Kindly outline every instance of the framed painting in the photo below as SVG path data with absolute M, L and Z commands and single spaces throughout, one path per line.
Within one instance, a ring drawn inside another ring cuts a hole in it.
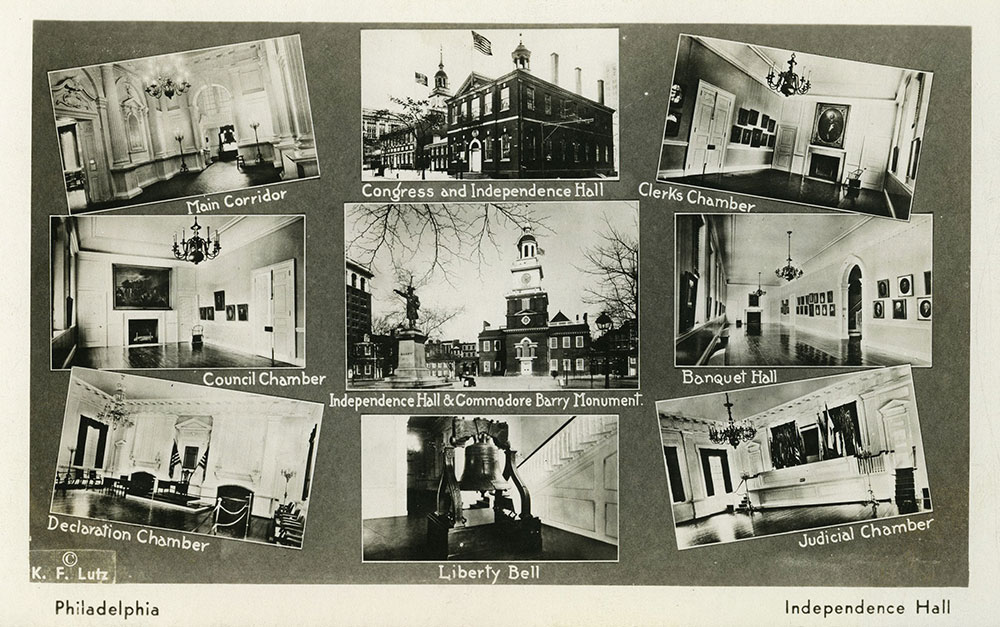
M 226 313 L 226 321 L 236 321 L 236 305 L 227 305 L 225 309 Z
M 240 321 L 248 321 L 248 304 L 237 304 L 237 319 Z
M 749 145 L 751 142 L 753 134 L 751 129 L 743 129 L 743 134 L 741 144 Z
M 827 146 L 839 149 L 843 149 L 850 106 L 846 105 L 823 103 L 817 103 L 811 143 L 815 145 Z
M 895 299 L 892 301 L 893 319 L 898 319 L 903 320 L 907 319 L 907 306 L 906 308 L 907 301 L 904 299 Z
M 170 288 L 171 268 L 141 266 L 121 264 L 112 264 L 113 287 L 113 309 L 130 310 L 142 309 L 157 310 L 170 310 Z
M 873 302 L 873 318 L 878 319 L 884 319 L 884 301 L 877 300 Z
M 729 140 L 732 143 L 740 143 L 742 139 L 742 129 L 736 125 L 732 125 L 731 132 Z
M 835 310 L 836 306 L 834 303 L 830 303 L 829 306 L 829 314 L 831 317 L 835 316 Z
M 827 302 L 832 303 L 833 303 L 833 290 L 828 290 L 827 293 Z
M 917 298 L 917 320 L 931 320 L 932 312 L 932 305 L 931 298 Z
M 878 298 L 884 299 L 889 297 L 889 280 L 887 279 L 877 280 L 877 290 Z
M 749 112 L 743 108 L 739 108 L 738 112 L 738 116 L 737 120 L 739 125 L 743 125 L 747 124 L 747 121 L 749 116 Z
M 930 270 L 923 272 L 924 282 L 924 295 L 930 296 L 932 293 L 932 272 Z
M 775 139 L 776 135 L 774 134 L 769 134 L 767 137 L 767 145 L 770 149 L 775 147 Z
M 898 277 L 898 296 L 903 297 L 913 296 L 913 274 L 905 275 Z
M 214 294 L 214 307 L 215 311 L 224 311 L 226 306 L 225 301 L 225 291 L 215 291 Z
M 768 127 L 767 129 L 769 133 L 775 133 L 776 123 L 774 119 L 770 119 L 768 123 Z
M 754 128 L 752 131 L 752 136 L 751 147 L 761 147 L 762 131 L 760 128 Z
M 747 123 L 751 126 L 756 126 L 758 123 L 760 113 L 754 109 L 750 109 L 748 114 Z
M 209 306 L 205 308 L 206 312 L 206 320 L 213 321 L 214 321 L 215 317 L 214 313 L 215 311 L 213 307 Z
M 761 118 L 761 128 L 766 131 L 768 127 L 769 123 L 771 119 L 767 114 L 763 114 Z

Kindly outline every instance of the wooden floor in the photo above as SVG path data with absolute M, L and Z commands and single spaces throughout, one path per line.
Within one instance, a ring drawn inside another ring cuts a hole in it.
M 193 348 L 189 341 L 179 343 L 131 347 L 116 347 L 78 348 L 71 365 L 100 369 L 163 369 L 186 368 L 222 368 L 291 367 L 295 365 L 217 347 L 206 344 L 199 348 Z
M 368 561 L 441 561 L 426 552 L 427 520 L 425 515 L 404 516 L 369 519 L 363 521 L 363 560 Z M 531 560 L 548 561 L 556 560 L 569 561 L 590 561 L 597 560 L 612 561 L 618 559 L 618 550 L 616 546 L 548 526 L 542 519 L 542 555 Z M 496 554 L 482 559 L 503 560 L 521 559 L 518 555 L 506 552 L 503 547 L 497 547 Z M 475 514 L 492 518 L 493 510 L 476 510 Z M 470 516 L 470 524 L 487 521 L 473 520 L 474 516 Z
M 827 505 L 770 509 L 751 513 L 721 513 L 676 525 L 676 533 L 679 547 L 684 548 L 708 544 L 731 542 L 737 540 L 771 535 L 896 516 L 898 512 L 892 502 L 880 502 L 875 510 L 870 505 L 860 504 Z
M 761 335 L 747 335 L 745 326 L 738 328 L 731 325 L 729 341 L 725 351 L 725 365 L 734 366 L 887 366 L 907 364 L 918 366 L 928 366 L 926 362 L 861 346 L 857 340 L 837 340 L 796 329 L 792 326 L 775 323 L 761 324 Z
M 842 186 L 774 169 L 761 170 L 723 174 L 694 175 L 668 179 L 662 179 L 683 184 L 813 205 L 817 205 L 872 215 L 908 219 L 910 207 L 903 197 L 898 198 L 899 204 L 893 206 L 896 212 L 895 217 L 882 191 L 863 189 L 849 195 Z

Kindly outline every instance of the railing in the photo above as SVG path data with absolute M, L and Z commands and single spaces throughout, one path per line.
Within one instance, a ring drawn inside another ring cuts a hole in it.
M 870 456 L 855 456 L 858 474 L 867 475 L 884 473 L 886 470 L 885 458 L 888 451 L 884 450 Z
M 616 416 L 600 416 L 580 415 L 572 417 L 544 441 L 518 465 L 518 469 L 530 483 L 536 482 L 559 468 L 591 446 L 617 431 L 618 425 Z

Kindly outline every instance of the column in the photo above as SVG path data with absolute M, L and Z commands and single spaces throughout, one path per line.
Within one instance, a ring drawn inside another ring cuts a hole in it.
M 268 85 L 266 90 L 272 119 L 272 129 L 278 143 L 291 138 L 287 101 L 277 60 L 277 52 L 275 46 L 275 40 L 268 40 L 262 58 L 262 69 L 267 77 Z
M 121 109 L 121 104 L 114 78 L 113 65 L 104 63 L 101 67 L 102 82 L 107 102 L 107 113 L 109 125 L 109 132 L 112 150 L 113 166 L 121 166 L 130 164 L 127 140 Z
M 308 94 L 306 87 L 306 83 L 303 60 L 298 42 L 290 39 L 281 40 L 286 54 L 284 67 L 287 85 L 292 109 L 291 114 L 294 121 L 298 145 L 302 147 L 313 147 L 313 132 L 310 117 Z
M 148 109 L 147 115 L 151 142 L 150 149 L 154 158 L 162 158 L 166 153 L 165 140 L 163 132 L 161 116 L 158 100 L 147 94 L 145 96 Z

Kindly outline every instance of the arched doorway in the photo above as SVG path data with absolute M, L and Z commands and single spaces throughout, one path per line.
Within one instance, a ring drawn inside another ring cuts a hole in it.
M 469 146 L 469 173 L 480 173 L 482 170 L 482 159 L 481 142 L 477 139 L 471 142 Z
M 847 310 L 848 336 L 852 339 L 860 339 L 862 336 L 862 272 L 860 266 L 854 265 L 851 269 L 848 278 L 847 301 Z
M 197 92 L 192 100 L 195 106 L 195 115 L 201 136 L 197 143 L 200 149 L 209 151 L 212 157 L 217 158 L 222 154 L 223 136 L 221 132 L 225 127 L 235 128 L 235 116 L 233 110 L 233 99 L 229 90 L 219 84 L 210 84 L 204 86 Z

